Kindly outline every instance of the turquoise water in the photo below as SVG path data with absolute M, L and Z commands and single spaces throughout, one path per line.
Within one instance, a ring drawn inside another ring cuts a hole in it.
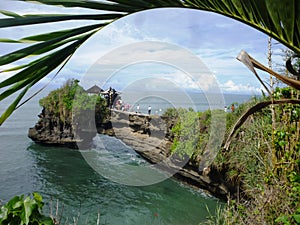
M 30 144 L 27 149 L 29 158 L 33 161 L 30 170 L 32 174 L 30 186 L 42 193 L 42 195 L 54 200 L 59 199 L 60 204 L 64 204 L 65 213 L 65 217 L 76 216 L 79 211 L 81 213 L 80 220 L 83 224 L 87 218 L 94 225 L 98 211 L 100 214 L 101 222 L 105 224 L 197 224 L 203 220 L 207 215 L 206 205 L 213 211 L 217 203 L 216 199 L 209 197 L 202 192 L 184 186 L 173 180 L 167 180 L 158 184 L 142 187 L 132 187 L 116 183 L 104 178 L 93 170 L 84 160 L 78 151 L 62 148 L 51 148 Z
M 40 111 L 37 100 L 33 100 L 14 113 L 0 128 L 0 141 L 1 145 L 0 158 L 0 198 L 4 203 L 15 195 L 28 194 L 36 191 L 42 194 L 46 202 L 45 210 L 49 212 L 51 207 L 55 211 L 57 201 L 64 222 L 70 222 L 80 214 L 78 224 L 95 224 L 99 212 L 101 224 L 200 224 L 208 217 L 207 207 L 213 212 L 218 202 L 215 198 L 208 196 L 203 191 L 184 186 L 171 178 L 155 185 L 140 187 L 127 186 L 110 181 L 97 173 L 87 164 L 79 151 L 63 148 L 44 146 L 33 143 L 27 136 L 28 128 L 34 126 L 38 118 L 37 116 Z M 108 138 L 107 142 L 115 152 L 128 152 L 127 159 L 131 159 L 142 164 L 147 163 L 126 146 L 113 143 L 120 143 L 119 140 Z M 7 101 L 2 101 L 0 107 L 1 112 L 7 105 Z

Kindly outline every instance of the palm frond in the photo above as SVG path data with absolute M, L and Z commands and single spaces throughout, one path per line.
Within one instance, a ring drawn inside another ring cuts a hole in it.
M 44 40 L 44 42 L 33 45 L 16 51 L 0 57 L 0 65 L 3 65 L 11 63 L 28 56 L 34 54 L 41 54 L 45 52 L 47 52 L 64 44 L 71 41 L 78 35 L 97 29 L 106 25 L 106 23 L 104 24 L 98 24 L 79 28 L 58 33 L 55 34 L 57 35 L 50 34 L 50 36 L 54 36 L 54 38 L 49 40 L 47 39 L 49 38 L 42 38 L 47 36 L 45 34 L 41 35 L 24 38 L 21 40 Z M 73 39 L 69 39 L 69 38 L 73 38 Z
M 0 94 L 0 101 L 4 99 L 22 88 L 38 78 L 40 80 L 56 68 L 66 59 L 75 52 L 77 48 L 82 42 L 82 40 L 79 40 L 62 49 L 44 57 L 40 60 L 38 60 L 33 64 L 29 67 L 25 69 L 13 76 L 7 79 L 0 83 L 0 88 L 7 87 L 5 86 L 14 85 Z
M 82 0 L 35 0 L 34 2 L 37 2 L 42 4 L 59 6 L 68 7 L 77 7 L 89 9 L 99 10 L 112 11 L 119 12 L 123 12 L 127 13 L 134 12 L 142 10 L 143 9 L 139 6 L 134 5 L 129 3 L 121 4 L 116 1 L 112 1 L 108 2 L 109 1 L 104 1 L 98 2 L 100 1 Z M 18 1 L 32 2 L 31 0 L 20 0 Z
M 22 16 L 14 12 L 4 10 L 0 10 L 0 13 L 4 15 L 10 17 L 12 17 L 17 18 Z
M 209 11 L 224 15 L 233 19 L 237 20 L 265 33 L 285 45 L 289 48 L 298 53 L 300 53 L 300 38 L 299 34 L 300 30 L 300 2 L 296 0 L 240 0 L 185 0 L 185 7 L 201 10 Z
M 0 118 L 0 126 L 2 125 L 5 120 L 9 117 L 16 108 L 19 103 L 29 89 L 33 86 L 33 81 L 32 84 L 31 84 L 27 86 L 26 87 L 18 96 L 10 106 L 6 109 L 4 113 L 3 112 Z
M 0 83 L 0 87 L 8 88 L 0 94 L 0 100 L 17 91 L 26 90 L 60 65 L 73 54 L 80 45 L 92 34 L 115 20 L 135 12 L 156 8 L 169 7 L 187 8 L 208 11 L 221 14 L 249 25 L 269 35 L 300 55 L 300 2 L 297 0 L 186 0 L 109 0 L 105 1 L 81 0 L 18 0 L 25 2 L 31 2 L 55 6 L 59 6 L 69 8 L 77 7 L 94 10 L 99 10 L 98 14 L 66 14 L 46 15 L 42 14 L 38 15 L 22 15 L 12 12 L 0 10 L 0 13 L 8 17 L 0 20 L 0 28 L 29 25 L 42 24 L 67 21 L 82 20 L 102 21 L 101 23 L 94 25 L 42 34 L 34 35 L 17 40 L 1 38 L 0 42 L 15 43 L 33 43 L 32 45 L 13 52 L 0 57 L 0 65 L 7 65 L 20 59 L 33 55 L 41 55 L 41 57 L 23 65 L 13 66 L 0 72 L 16 71 L 15 75 Z M 15 101 L 11 106 L 5 116 L 1 117 L 3 122 L 20 101 Z M 57 54 L 64 49 L 69 51 L 67 51 L 57 57 Z M 23 95 L 23 91 L 16 100 L 21 100 Z
M 47 23 L 52 22 L 58 22 L 72 20 L 112 20 L 120 18 L 123 14 L 114 13 L 116 14 L 106 14 L 78 15 L 61 15 L 63 14 L 55 15 L 30 15 L 14 18 L 10 18 L 0 19 L 0 28 L 10 27 L 24 25 L 31 25 Z
M 17 108 L 19 103 L 27 92 L 32 86 L 38 82 L 56 68 L 73 55 L 77 48 L 93 34 L 93 31 L 84 37 L 77 41 L 72 43 L 66 47 L 51 54 L 43 57 L 40 59 L 36 60 L 28 65 L 28 67 L 9 78 L 0 83 L 0 87 L 3 87 L 11 85 L 9 88 L 0 94 L 0 101 L 17 92 L 22 90 L 15 100 L 5 111 L 0 118 L 0 126 L 13 112 Z

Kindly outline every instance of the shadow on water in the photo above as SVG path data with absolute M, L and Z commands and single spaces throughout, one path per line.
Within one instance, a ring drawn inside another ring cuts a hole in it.
M 173 180 L 169 179 L 155 185 L 140 187 L 133 187 L 115 183 L 103 177 L 94 171 L 86 162 L 79 151 L 64 148 L 45 146 L 32 143 L 27 149 L 30 153 L 33 159 L 32 172 L 34 175 L 34 188 L 44 196 L 47 202 L 53 201 L 54 206 L 59 199 L 60 209 L 64 208 L 64 218 L 71 218 L 80 213 L 80 219 L 79 224 L 84 224 L 89 221 L 87 224 L 96 224 L 97 214 L 100 213 L 100 218 L 101 224 L 192 224 L 200 224 L 208 215 L 206 205 L 213 213 L 218 203 L 216 199 L 209 197 L 202 192 L 196 191 Z

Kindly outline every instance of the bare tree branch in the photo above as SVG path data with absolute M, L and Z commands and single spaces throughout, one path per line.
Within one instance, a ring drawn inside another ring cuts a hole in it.
M 239 118 L 230 132 L 230 133 L 225 143 L 224 148 L 226 150 L 228 150 L 233 138 L 237 130 L 245 123 L 249 116 L 262 109 L 272 104 L 284 104 L 288 103 L 295 104 L 300 104 L 300 100 L 294 99 L 283 99 L 279 100 L 272 100 L 261 102 L 255 105 L 249 109 Z

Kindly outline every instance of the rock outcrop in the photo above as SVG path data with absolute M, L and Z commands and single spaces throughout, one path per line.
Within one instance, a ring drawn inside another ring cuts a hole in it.
M 70 122 L 66 122 L 62 123 L 59 118 L 58 118 L 50 111 L 44 108 L 40 114 L 38 115 L 39 119 L 35 126 L 29 129 L 28 133 L 28 137 L 34 141 L 38 143 L 51 145 L 55 145 L 64 146 L 72 148 L 77 148 L 77 142 L 80 141 L 76 139 L 74 135 L 73 129 Z
M 161 169 L 172 172 L 176 171 L 174 177 L 190 185 L 206 190 L 211 194 L 217 197 L 225 200 L 229 195 L 234 196 L 236 192 L 235 186 L 229 183 L 224 179 L 225 175 L 214 168 L 207 168 L 207 170 L 199 172 L 197 167 L 188 161 L 184 162 L 181 158 L 176 158 L 176 156 L 172 156 L 170 151 L 173 138 L 171 130 L 175 122 L 166 117 L 153 116 L 132 114 L 128 114 L 120 112 L 112 112 L 111 120 L 113 125 L 115 136 L 133 149 L 152 164 L 157 164 Z
M 110 117 L 100 123 L 95 123 L 95 121 L 88 121 L 88 118 L 95 118 L 93 112 L 85 112 L 74 121 L 72 126 L 68 124 L 61 124 L 54 115 L 45 110 L 39 116 L 39 120 L 35 127 L 29 129 L 28 136 L 36 142 L 45 144 L 56 145 L 62 145 L 73 148 L 78 148 L 82 149 L 87 148 L 91 145 L 93 137 L 98 133 L 113 136 L 121 140 L 133 149 L 149 162 L 153 164 L 157 164 L 161 169 L 171 172 L 176 171 L 174 177 L 191 185 L 202 188 L 218 198 L 226 199 L 229 194 L 232 196 L 236 192 L 235 187 L 227 182 L 223 179 L 224 175 L 213 168 L 207 168 L 207 171 L 199 172 L 197 167 L 188 162 L 182 162 L 182 160 L 172 155 L 170 151 L 173 138 L 171 130 L 175 123 L 170 118 L 153 115 L 138 114 L 112 110 Z

